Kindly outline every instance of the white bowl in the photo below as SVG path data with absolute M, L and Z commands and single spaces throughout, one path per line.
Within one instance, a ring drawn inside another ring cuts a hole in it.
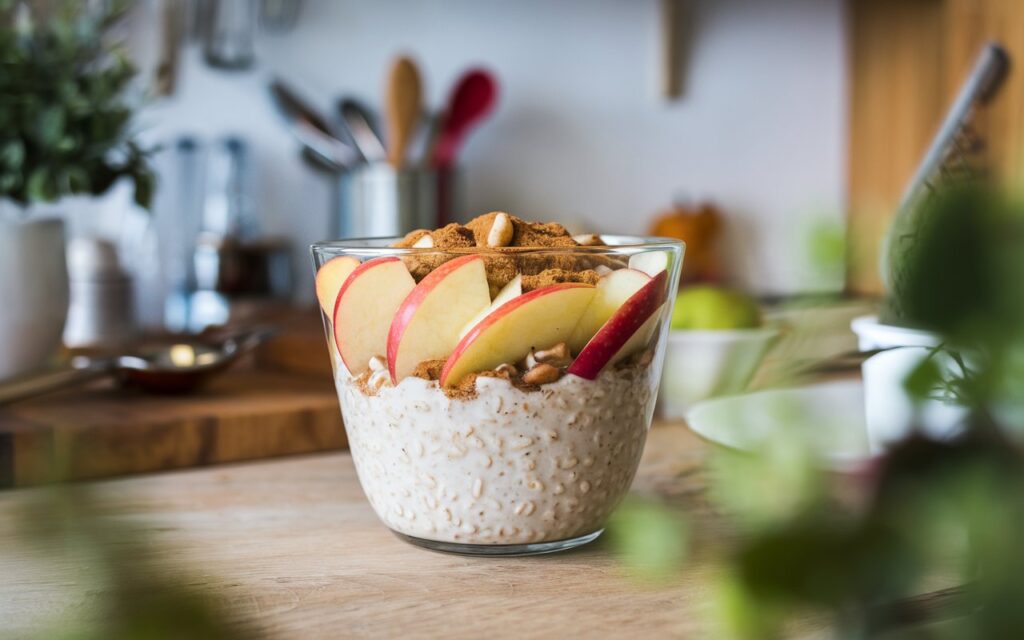
M 883 324 L 874 316 L 864 316 L 852 320 L 851 327 L 858 338 L 859 348 L 863 351 L 888 349 L 865 360 L 862 365 L 867 431 L 870 448 L 876 453 L 884 451 L 894 443 L 906 437 L 915 426 L 934 438 L 946 438 L 957 434 L 967 411 L 963 406 L 943 400 L 933 399 L 918 401 L 910 395 L 905 386 L 906 377 L 927 358 L 931 356 L 942 371 L 955 371 L 956 365 L 946 353 L 932 353 L 942 342 L 941 336 L 931 332 Z
M 708 398 L 739 393 L 744 391 L 779 332 L 772 328 L 726 330 L 674 330 L 669 332 L 659 398 L 662 416 L 680 419 L 694 403 Z
M 871 457 L 867 439 L 862 383 L 858 380 L 837 380 L 792 388 L 763 390 L 731 397 L 716 398 L 698 403 L 686 414 L 687 425 L 696 433 L 711 442 L 730 448 L 753 453 L 760 451 L 775 438 L 800 436 L 817 456 L 818 461 L 824 468 L 837 471 L 851 471 L 861 468 Z

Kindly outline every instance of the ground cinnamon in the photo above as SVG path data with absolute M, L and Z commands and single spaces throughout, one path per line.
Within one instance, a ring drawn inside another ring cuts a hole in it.
M 596 271 L 590 270 L 571 271 L 565 269 L 551 268 L 534 275 L 524 275 L 522 279 L 523 292 L 530 291 L 555 284 L 569 282 L 582 283 L 594 285 L 599 281 L 600 276 Z

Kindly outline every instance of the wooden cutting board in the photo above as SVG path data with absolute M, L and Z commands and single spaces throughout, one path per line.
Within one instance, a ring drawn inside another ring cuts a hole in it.
M 293 372 L 240 369 L 225 373 L 198 392 L 184 396 L 154 396 L 101 383 L 0 407 L 0 487 L 24 486 L 62 479 L 85 479 L 208 465 L 346 448 L 346 441 L 337 399 L 330 375 L 306 375 Z

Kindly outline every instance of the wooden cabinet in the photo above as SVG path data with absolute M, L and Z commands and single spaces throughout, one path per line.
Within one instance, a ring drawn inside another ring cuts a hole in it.
M 848 288 L 859 293 L 879 293 L 878 245 L 903 190 L 982 45 L 989 40 L 999 41 L 1009 51 L 1013 66 L 1006 84 L 995 102 L 979 118 L 975 127 L 987 142 L 983 160 L 1008 183 L 1020 183 L 1024 171 L 1024 0 L 848 0 L 850 58 L 848 200 L 849 259 Z

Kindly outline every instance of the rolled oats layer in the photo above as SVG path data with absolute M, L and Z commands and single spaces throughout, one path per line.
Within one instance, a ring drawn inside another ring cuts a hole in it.
M 439 541 L 476 544 L 516 544 L 560 540 L 597 531 L 627 491 L 636 472 L 653 410 L 656 382 L 648 365 L 606 370 L 593 382 L 570 374 L 535 391 L 521 390 L 502 378 L 478 377 L 476 395 L 471 398 L 449 398 L 434 381 L 409 376 L 394 387 L 387 383 L 370 396 L 339 369 L 337 383 L 351 451 L 364 492 L 380 518 L 394 530 L 410 536 Z

